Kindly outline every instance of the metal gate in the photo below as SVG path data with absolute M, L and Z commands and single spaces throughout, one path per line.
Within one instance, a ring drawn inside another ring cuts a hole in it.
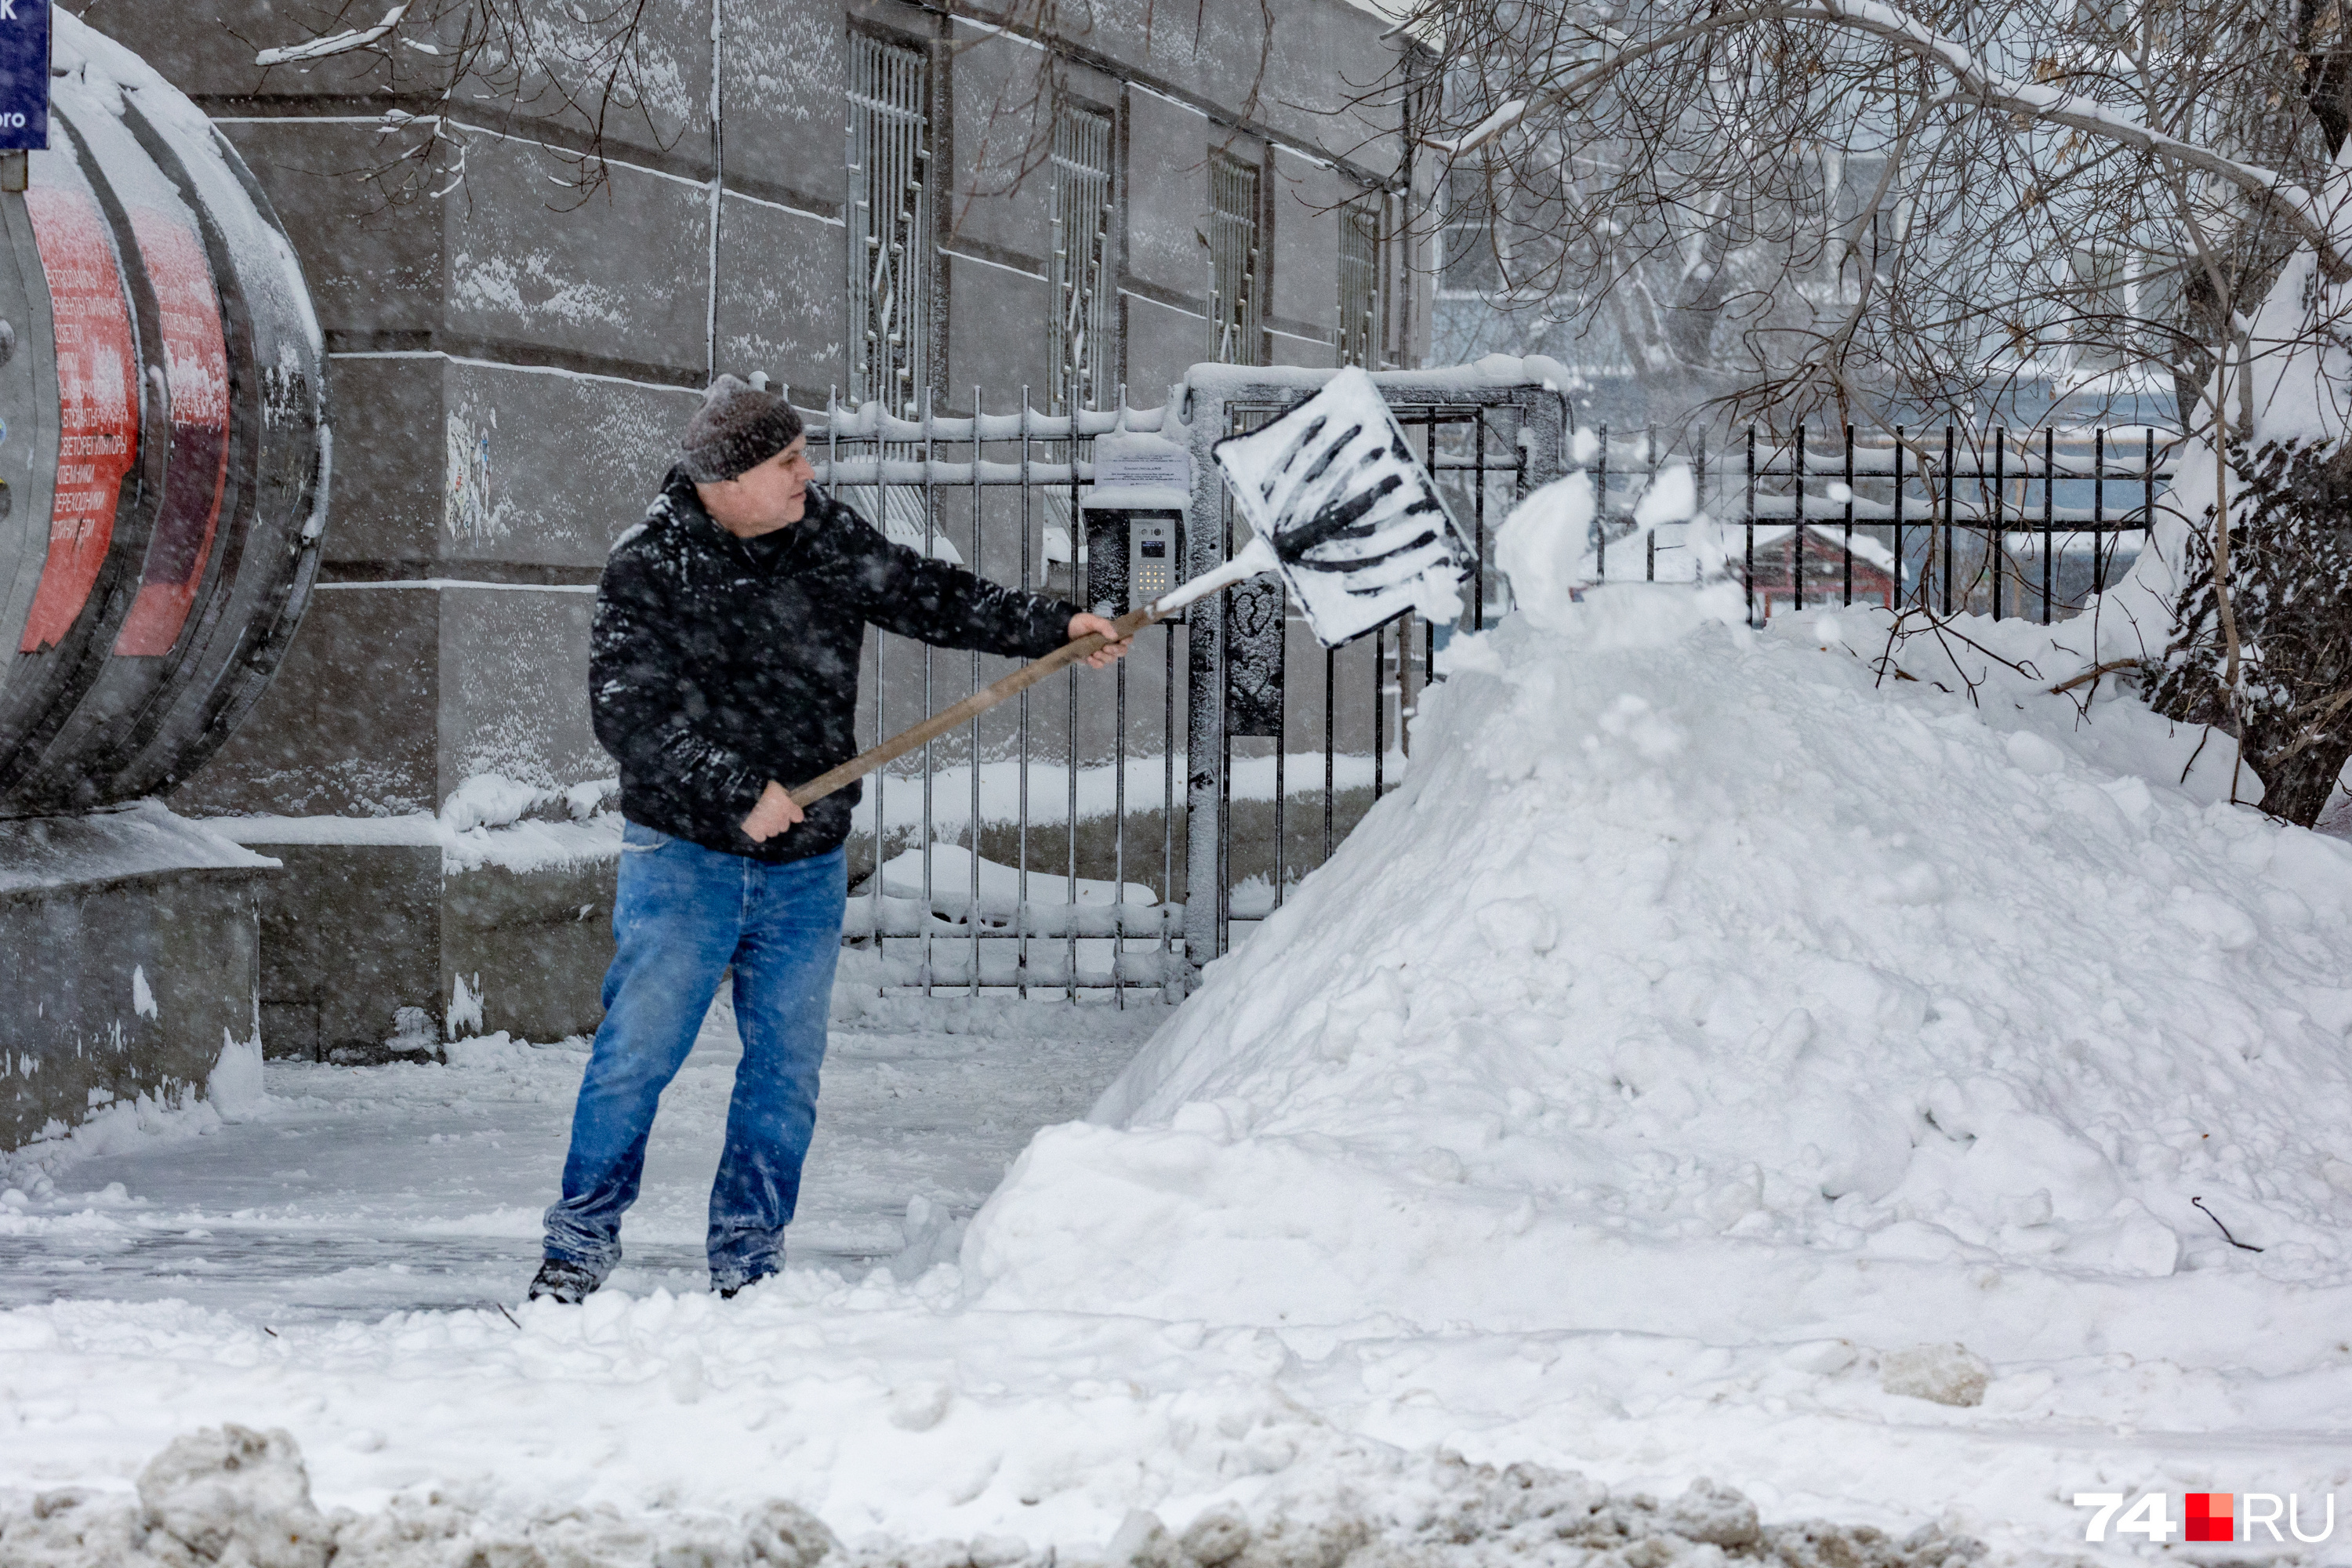
M 1182 976 L 1175 704 L 1180 671 L 1173 627 L 1144 633 L 1137 651 L 1108 674 L 1075 668 L 865 781 L 850 842 L 853 893 L 844 935 L 883 960 L 887 984 L 936 994 L 1125 997 L 1129 991 L 1181 993 Z M 1028 388 L 998 413 L 977 387 L 966 411 L 941 413 L 926 399 L 917 418 L 896 418 L 872 401 L 853 408 L 835 402 L 808 425 L 820 482 L 878 526 L 903 512 L 914 522 L 912 548 L 1012 585 L 1076 600 L 1082 596 L 1074 518 L 1092 473 L 1092 444 L 1105 433 L 1156 431 L 1161 409 L 1040 414 L 1028 406 Z M 872 744 L 1018 668 L 1016 659 L 940 649 L 869 626 L 862 657 L 858 744 Z
M 1238 585 L 1196 610 L 1189 631 L 1188 822 L 1186 949 L 1195 966 L 1228 951 L 1236 933 L 1279 910 L 1292 883 L 1325 860 L 1408 763 L 1415 696 L 1428 685 L 1433 652 L 1451 631 L 1407 612 L 1339 650 L 1322 649 L 1272 577 Z M 1496 589 L 1488 536 L 1521 496 L 1563 473 L 1570 416 L 1565 397 L 1549 385 L 1493 381 L 1473 368 L 1375 374 L 1374 378 L 1475 544 L 1479 560 L 1461 626 L 1481 630 Z M 1177 426 L 1192 451 L 1192 491 L 1188 521 L 1187 575 L 1212 571 L 1244 542 L 1209 454 L 1217 438 L 1254 428 L 1312 395 L 1331 372 L 1231 365 L 1195 365 L 1188 374 L 1186 418 Z M 1307 820 L 1296 826 L 1292 800 L 1302 795 Z M 1307 772 L 1306 789 L 1293 788 L 1294 768 Z
M 1402 616 L 1334 654 L 1319 648 L 1269 580 L 1244 585 L 1139 637 L 1137 651 L 1109 672 L 1066 672 L 866 782 L 851 842 L 853 893 L 845 938 L 882 961 L 886 985 L 922 992 L 1125 1002 L 1132 994 L 1178 1000 L 1202 963 L 1274 908 L 1393 784 L 1410 753 L 1412 708 L 1442 633 L 1426 622 Z M 1211 569 L 1234 547 L 1234 524 L 1208 456 L 1214 440 L 1302 401 L 1330 372 L 1200 364 L 1190 373 L 1180 408 L 1038 414 L 1024 391 L 1000 413 L 979 388 L 965 409 L 896 418 L 877 403 L 833 404 L 809 425 L 820 478 L 836 496 L 922 551 L 1007 584 L 1089 603 L 1108 563 L 1088 557 L 1085 513 L 1100 437 L 1158 435 L 1191 455 L 1191 488 L 1181 522 L 1182 576 Z M 1568 411 L 1556 392 L 1455 373 L 1382 373 L 1377 378 L 1486 558 L 1490 531 L 1521 493 L 1560 472 Z M 860 745 L 871 744 L 1011 670 L 1013 660 L 940 650 L 869 628 L 861 669 Z M 1483 563 L 1463 624 L 1482 626 L 1496 586 Z

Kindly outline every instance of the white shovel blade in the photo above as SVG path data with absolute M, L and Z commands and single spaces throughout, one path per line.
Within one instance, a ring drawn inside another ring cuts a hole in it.
M 1219 441 L 1212 454 L 1254 531 L 1273 544 L 1283 577 L 1322 645 L 1335 647 L 1410 609 L 1450 625 L 1459 615 L 1459 586 L 1475 557 L 1368 373 L 1353 367 L 1340 371 L 1313 396 L 1259 430 Z

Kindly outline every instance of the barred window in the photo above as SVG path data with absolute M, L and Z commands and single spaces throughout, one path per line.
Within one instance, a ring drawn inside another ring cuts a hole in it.
M 1377 197 L 1353 202 L 1340 208 L 1338 266 L 1338 360 L 1340 364 L 1377 368 L 1380 342 L 1380 210 Z
M 854 404 L 874 399 L 900 418 L 919 418 L 931 375 L 931 339 L 934 329 L 934 264 L 929 180 L 929 60 L 924 49 L 853 31 L 846 95 L 848 113 L 848 395 Z M 895 542 L 950 562 L 961 557 L 934 526 L 920 485 L 855 486 L 843 498 Z M 919 445 L 892 442 L 881 445 L 878 456 L 903 458 L 921 456 Z
M 854 400 L 878 399 L 893 413 L 913 416 L 929 379 L 933 291 L 928 179 L 928 59 L 921 49 L 853 32 L 848 88 L 850 220 L 848 224 L 849 383 Z
M 1113 365 L 1115 289 L 1110 273 L 1113 211 L 1112 121 L 1106 113 L 1064 103 L 1056 110 L 1052 156 L 1052 320 L 1049 324 L 1053 412 L 1104 406 L 1116 394 Z
M 1218 363 L 1263 363 L 1260 170 L 1223 153 L 1213 155 L 1210 166 L 1212 204 L 1210 243 L 1212 279 L 1210 359 Z

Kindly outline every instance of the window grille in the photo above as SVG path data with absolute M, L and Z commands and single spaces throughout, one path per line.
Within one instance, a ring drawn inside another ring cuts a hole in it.
M 1063 104 L 1056 113 L 1052 157 L 1052 267 L 1054 316 L 1049 327 L 1055 413 L 1105 405 L 1115 395 L 1114 340 L 1110 228 L 1114 215 L 1111 118 L 1106 113 Z
M 934 310 L 934 266 L 928 173 L 929 60 L 922 48 L 852 32 L 848 84 L 848 192 L 849 396 L 854 404 L 874 399 L 901 418 L 921 418 L 929 384 Z M 895 542 L 952 562 L 961 558 L 932 525 L 921 486 L 864 486 L 847 498 Z M 891 443 L 886 457 L 919 459 L 920 445 Z
M 1339 213 L 1338 300 L 1339 320 L 1337 351 L 1339 364 L 1377 368 L 1380 337 L 1379 210 L 1373 200 L 1363 200 L 1342 206 Z
M 933 290 L 928 180 L 928 59 L 921 49 L 853 32 L 848 91 L 851 218 L 849 223 L 850 389 L 854 399 L 878 399 L 894 414 L 916 417 L 929 377 Z
M 1216 363 L 1263 363 L 1260 172 L 1255 166 L 1219 153 L 1211 162 L 1212 208 L 1210 243 L 1212 268 L 1211 359 Z

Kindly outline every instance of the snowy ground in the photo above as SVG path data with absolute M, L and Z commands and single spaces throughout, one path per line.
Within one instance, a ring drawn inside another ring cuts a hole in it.
M 497 1037 L 452 1045 L 450 1064 L 356 1068 L 279 1060 L 266 1066 L 267 1100 L 227 1125 L 203 1110 L 140 1121 L 130 1107 L 88 1128 L 70 1144 L 20 1159 L 16 1198 L 0 1201 L 0 1309 L 63 1300 L 177 1301 L 268 1326 L 516 1301 L 536 1262 L 541 1217 L 560 1172 L 586 1042 L 535 1047 Z M 861 1273 L 878 1261 L 907 1269 L 945 1251 L 1036 1128 L 1079 1116 L 1167 1010 L 979 1005 L 948 1000 L 928 1006 L 892 1000 L 831 1039 L 819 1122 L 789 1254 L 793 1266 Z M 703 1289 L 704 1203 L 717 1162 L 739 1042 L 723 993 L 664 1103 L 648 1152 L 644 1195 L 626 1221 L 627 1261 L 614 1285 L 635 1293 Z
M 1003 1003 L 950 1034 L 888 1014 L 840 1035 L 803 1232 L 784 1278 L 722 1304 L 692 1268 L 724 1062 L 697 1061 L 666 1119 L 630 1272 L 583 1309 L 517 1305 L 577 1055 L 478 1042 L 449 1068 L 271 1069 L 269 1101 L 199 1138 L 200 1112 L 143 1141 L 119 1117 L 0 1213 L 16 1309 L 0 1311 L 0 1486 L 127 1488 L 173 1438 L 225 1421 L 291 1433 L 323 1504 L 370 1510 L 453 1499 L 487 1519 L 604 1505 L 646 1521 L 797 1503 L 851 1542 L 953 1542 L 930 1568 L 1099 1561 L 1123 1568 L 1373 1568 L 1444 1563 L 1719 1568 L 1724 1552 L 1801 1563 L 1957 1563 L 1945 1537 L 1897 1552 L 1755 1531 L 1699 1479 L 1738 1488 L 1769 1522 L 1811 1519 L 1981 1538 L 1998 1563 L 2152 1554 L 2131 1537 L 2086 1549 L 2076 1492 L 2168 1493 L 2176 1547 L 2183 1491 L 2295 1494 L 2315 1564 L 2352 1562 L 2352 848 L 2228 805 L 2228 757 L 2115 694 L 2048 693 L 2086 658 L 2059 636 L 1968 621 L 1887 653 L 1883 619 L 1849 612 L 1750 635 L 1729 606 L 1663 588 L 1597 595 L 1454 644 L 1404 785 L 1171 1018 Z M 1252 1521 L 1241 1556 L 1216 1521 Z

